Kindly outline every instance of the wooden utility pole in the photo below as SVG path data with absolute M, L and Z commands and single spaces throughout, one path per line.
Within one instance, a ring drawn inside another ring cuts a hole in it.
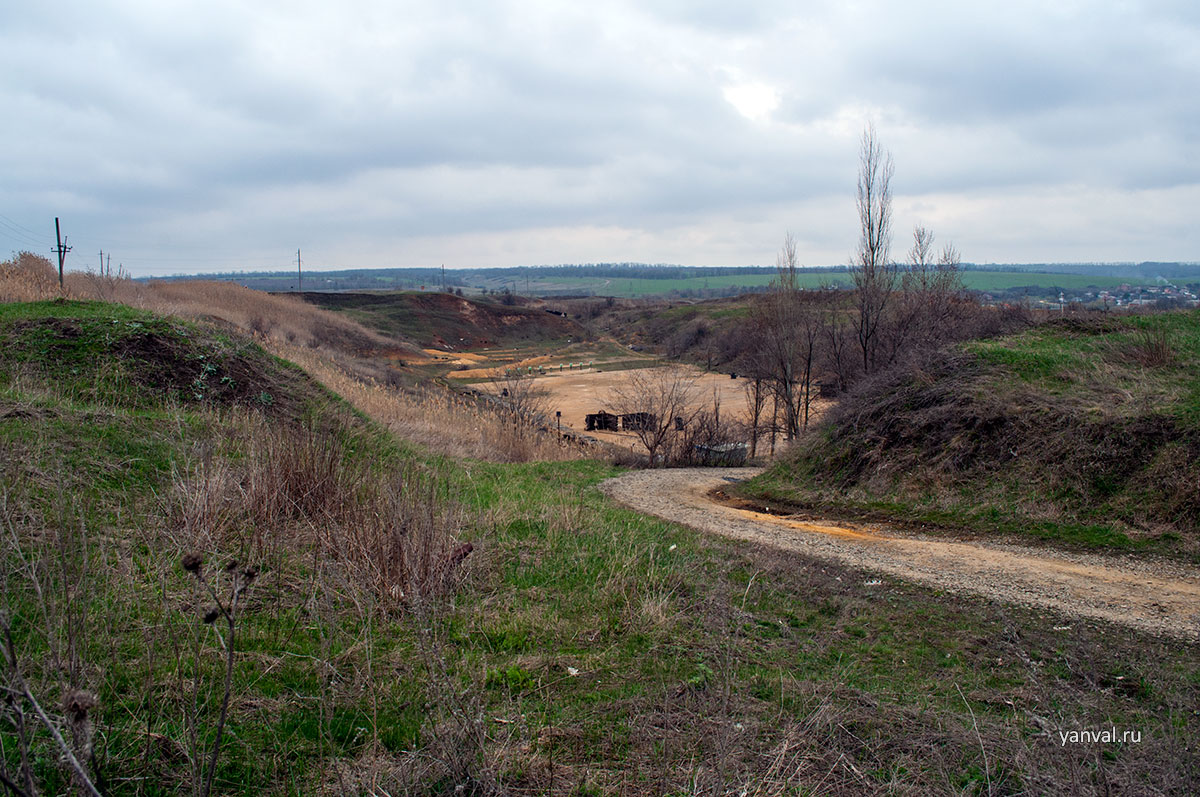
M 298 292 L 302 293 L 302 282 L 301 259 L 301 251 L 298 247 L 297 254 L 298 285 Z
M 64 265 L 66 253 L 71 250 L 71 247 L 65 245 L 65 240 L 61 234 L 59 219 L 57 216 L 55 220 L 57 245 L 55 250 L 58 256 L 59 272 L 60 291 L 63 290 L 64 276 Z

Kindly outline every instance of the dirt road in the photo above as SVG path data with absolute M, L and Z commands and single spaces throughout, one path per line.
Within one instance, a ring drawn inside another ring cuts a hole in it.
M 721 505 L 708 497 L 708 492 L 756 474 L 756 469 L 708 469 L 638 470 L 604 482 L 601 487 L 613 499 L 633 509 L 718 535 L 759 543 L 947 589 L 1056 611 L 1074 617 L 1106 620 L 1158 634 L 1193 640 L 1200 640 L 1200 569 L 1174 563 L 1137 561 L 1129 557 L 1067 553 L 1016 545 L 957 541 L 912 535 L 874 524 L 842 525 L 807 522 Z

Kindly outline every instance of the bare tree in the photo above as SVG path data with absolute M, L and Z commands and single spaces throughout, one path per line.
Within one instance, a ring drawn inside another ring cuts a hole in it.
M 648 453 L 652 467 L 664 464 L 662 455 L 677 425 L 688 425 L 694 413 L 695 379 L 686 369 L 675 367 L 628 370 L 621 384 L 613 388 L 608 403 L 611 409 L 622 418 L 623 427 L 633 432 Z
M 913 231 L 913 242 L 907 257 L 907 265 L 900 282 L 901 296 L 892 325 L 889 362 L 903 355 L 905 350 L 920 350 L 939 345 L 955 337 L 956 311 L 964 290 L 959 269 L 960 257 L 953 244 L 947 244 L 934 260 L 934 233 L 919 224 Z
M 863 133 L 861 141 L 856 201 L 860 225 L 860 241 L 850 271 L 855 296 L 857 337 L 862 359 L 863 373 L 869 373 L 874 369 L 880 333 L 897 280 L 895 264 L 889 261 L 892 217 L 892 200 L 890 182 L 894 172 L 894 164 L 890 154 L 882 148 L 872 123 Z
M 506 407 L 515 417 L 526 425 L 535 425 L 543 421 L 548 409 L 550 392 L 545 388 L 537 384 L 537 380 L 532 374 L 513 369 L 509 369 L 493 378 L 494 389 L 502 406 Z
M 795 238 L 789 233 L 777 258 L 777 274 L 770 290 L 759 304 L 760 311 L 756 331 L 759 339 L 754 356 L 756 373 L 769 376 L 773 391 L 784 412 L 784 429 L 787 439 L 793 439 L 806 426 L 812 398 L 813 370 L 819 337 L 820 319 L 816 309 L 800 286 Z
M 747 422 L 749 429 L 749 457 L 754 458 L 757 452 L 757 444 L 762 422 L 762 417 L 767 397 L 767 388 L 766 381 L 760 373 L 750 373 L 742 385 L 747 411 Z

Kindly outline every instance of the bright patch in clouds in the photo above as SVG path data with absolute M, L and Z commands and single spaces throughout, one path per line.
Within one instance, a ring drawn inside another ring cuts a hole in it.
M 728 87 L 723 90 L 723 97 L 730 104 L 743 116 L 755 122 L 764 122 L 768 121 L 772 113 L 778 109 L 780 102 L 780 97 L 777 90 L 765 84 L 759 83 L 747 83 Z

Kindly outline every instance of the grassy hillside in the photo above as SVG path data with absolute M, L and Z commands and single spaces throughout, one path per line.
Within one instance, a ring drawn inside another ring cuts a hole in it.
M 567 319 L 539 308 L 489 302 L 441 293 L 390 292 L 386 293 L 305 293 L 305 299 L 318 306 L 338 311 L 370 328 L 387 335 L 415 342 L 421 346 L 457 351 L 502 346 L 563 343 L 570 338 L 578 340 L 585 335 L 583 328 Z
M 856 392 L 784 462 L 756 480 L 748 489 L 758 496 L 857 513 L 876 513 L 917 522 L 1034 535 L 1096 546 L 1154 550 L 1193 558 L 1200 555 L 1200 312 L 1061 320 L 1008 337 L 970 343 L 915 365 L 879 377 Z
M 399 442 L 298 371 L 242 338 L 111 304 L 41 303 L 0 306 L 0 617 L 11 636 L 0 679 L 15 699 L 0 702 L 1 775 L 19 779 L 23 749 L 41 794 L 70 790 L 63 757 L 23 693 L 26 687 L 80 757 L 107 794 L 202 792 L 220 727 L 212 793 L 467 794 L 1186 793 L 1200 777 L 1200 652 L 1192 646 L 922 588 L 761 548 L 722 541 L 614 507 L 596 488 L 615 469 L 594 460 L 510 465 L 441 458 Z M 1063 745 L 1059 732 L 1115 726 L 1143 732 L 1142 743 Z
M 229 724 L 216 775 L 217 792 L 263 782 L 307 792 L 315 785 L 313 763 L 352 743 L 365 715 L 360 699 L 331 696 L 340 689 L 309 663 L 317 655 L 344 655 L 352 671 L 363 663 L 352 647 L 372 618 L 347 614 L 331 591 L 337 582 L 345 601 L 395 602 L 414 587 L 433 588 L 448 575 L 431 568 L 467 529 L 451 504 L 421 498 L 436 482 L 410 467 L 399 446 L 296 368 L 267 354 L 247 339 L 112 304 L 44 302 L 0 305 L 0 528 L 3 532 L 0 607 L 7 643 L 2 678 L 8 687 L 26 683 L 33 697 L 56 717 L 67 704 L 64 732 L 80 756 L 91 745 L 98 779 L 112 793 L 170 793 L 204 781 L 222 703 L 224 648 L 236 642 Z M 22 719 L 0 708 L 4 773 L 17 773 L 23 747 L 43 791 L 59 794 L 68 788 L 59 753 L 26 702 Z M 419 710 L 388 708 L 389 736 L 398 745 L 412 739 L 423 723 Z M 203 559 L 202 580 L 180 566 L 188 555 Z M 395 695 L 417 690 L 412 680 L 395 685 Z M 409 526 L 405 539 L 393 537 L 393 523 Z M 220 602 L 234 623 L 211 615 Z

